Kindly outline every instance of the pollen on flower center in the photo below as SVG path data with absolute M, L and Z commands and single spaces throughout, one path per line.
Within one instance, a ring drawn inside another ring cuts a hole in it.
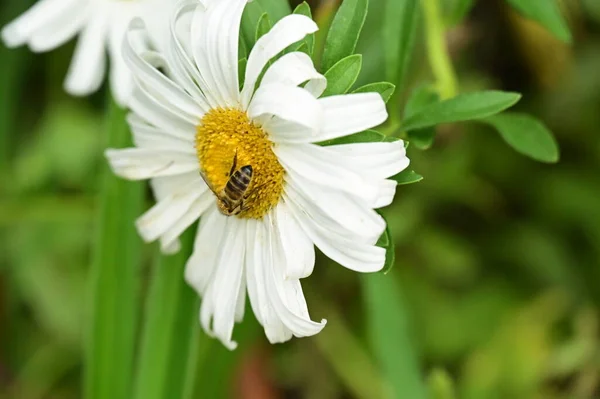
M 196 138 L 196 147 L 198 159 L 205 178 L 217 195 L 217 203 L 223 212 L 224 203 L 220 198 L 232 174 L 246 166 L 251 166 L 252 170 L 250 182 L 246 187 L 237 185 L 237 193 L 240 194 L 243 202 L 238 217 L 260 219 L 273 207 L 279 202 L 283 191 L 284 170 L 272 149 L 273 144 L 262 128 L 251 121 L 245 112 L 231 108 L 218 108 L 210 111 L 203 117 L 197 129 Z

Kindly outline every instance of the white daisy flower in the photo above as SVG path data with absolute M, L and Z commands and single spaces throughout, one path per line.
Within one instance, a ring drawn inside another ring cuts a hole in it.
M 164 252 L 178 251 L 178 237 L 194 222 L 200 219 L 193 252 L 186 265 L 185 280 L 203 297 L 199 317 L 204 329 L 232 349 L 237 345 L 231 338 L 235 322 L 240 322 L 244 314 L 246 290 L 254 313 L 272 344 L 319 333 L 327 321 L 311 321 L 299 279 L 311 275 L 315 261 L 315 245 L 326 255 L 347 268 L 360 272 L 381 271 L 385 261 L 385 250 L 375 245 L 386 225 L 375 209 L 391 204 L 397 184 L 388 179 L 408 166 L 403 141 L 322 146 L 314 143 L 349 135 L 381 124 L 388 117 L 383 99 L 376 93 L 341 95 L 318 99 L 327 84 L 325 78 L 316 71 L 308 55 L 295 51 L 278 58 L 259 79 L 270 60 L 289 46 L 318 29 L 314 22 L 303 15 L 290 15 L 281 20 L 257 42 L 249 55 L 243 89 L 239 90 L 238 71 L 238 41 L 242 12 L 247 0 L 222 0 L 183 4 L 172 18 L 170 41 L 165 55 L 147 51 L 138 55 L 126 39 L 123 56 L 133 72 L 138 85 L 131 102 L 130 122 L 136 148 L 106 150 L 106 154 L 115 173 L 130 180 L 150 179 L 158 203 L 136 222 L 140 235 L 148 242 L 159 239 Z M 180 23 L 189 27 L 186 38 L 174 33 Z M 136 20 L 131 27 L 132 34 L 143 27 Z
M 104 78 L 106 65 L 106 47 L 110 55 L 111 61 L 110 81 L 113 94 L 118 102 L 123 105 L 131 93 L 133 85 L 131 73 L 122 59 L 121 50 L 124 35 L 131 20 L 135 17 L 142 17 L 154 28 L 150 31 L 160 35 L 161 30 L 159 17 L 164 15 L 172 0 L 41 0 L 32 7 L 2 29 L 1 35 L 5 45 L 11 48 L 26 45 L 34 52 L 45 52 L 57 48 L 79 34 L 75 52 L 64 85 L 66 91 L 72 95 L 83 96 L 95 92 L 100 86 Z

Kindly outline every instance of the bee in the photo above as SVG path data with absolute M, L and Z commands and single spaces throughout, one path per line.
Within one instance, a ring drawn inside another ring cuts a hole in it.
M 236 151 L 231 169 L 229 173 L 229 178 L 223 189 L 219 193 L 214 189 L 202 172 L 200 173 L 205 182 L 217 198 L 217 205 L 222 214 L 229 216 L 234 216 L 244 211 L 248 209 L 244 206 L 244 202 L 247 198 L 249 193 L 248 190 L 252 182 L 253 174 L 253 169 L 251 165 L 245 165 L 237 169 L 237 151 Z

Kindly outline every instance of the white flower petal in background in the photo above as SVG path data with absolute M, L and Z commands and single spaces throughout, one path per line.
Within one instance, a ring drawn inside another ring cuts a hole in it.
M 133 87 L 132 74 L 125 64 L 121 52 L 122 41 L 130 21 L 136 17 L 143 18 L 150 27 L 150 37 L 136 37 L 136 46 L 141 48 L 149 46 L 162 47 L 162 38 L 167 37 L 167 24 L 165 16 L 172 7 L 172 0 L 39 0 L 35 5 L 2 29 L 1 36 L 6 46 L 15 47 L 26 45 L 34 52 L 44 52 L 52 50 L 78 36 L 74 54 L 64 83 L 65 91 L 76 96 L 86 96 L 98 90 L 106 74 L 106 55 L 107 49 L 110 59 L 110 87 L 117 102 L 123 106 L 127 103 Z
M 314 143 L 355 133 L 380 125 L 387 117 L 384 101 L 376 92 L 319 98 L 327 85 L 306 54 L 292 52 L 270 63 L 279 52 L 318 29 L 311 19 L 297 14 L 281 19 L 270 32 L 261 37 L 249 55 L 243 90 L 238 90 L 237 58 L 240 23 L 246 0 L 190 1 L 180 4 L 171 19 L 170 36 L 162 53 L 139 50 L 130 41 L 144 29 L 140 21 L 132 22 L 124 44 L 124 58 L 136 81 L 129 119 L 136 148 L 110 149 L 105 153 L 115 173 L 130 180 L 150 179 L 157 203 L 136 221 L 140 235 L 147 241 L 160 240 L 164 252 L 178 250 L 177 238 L 193 221 L 200 219 L 193 251 L 186 265 L 185 279 L 202 297 L 199 319 L 204 329 L 230 349 L 237 347 L 233 337 L 234 324 L 242 320 L 247 291 L 250 304 L 270 343 L 318 334 L 327 322 L 311 320 L 299 279 L 311 275 L 315 264 L 315 246 L 344 267 L 360 272 L 377 272 L 385 264 L 385 250 L 374 245 L 386 228 L 384 219 L 373 209 L 391 203 L 397 184 L 387 179 L 409 166 L 403 142 L 353 144 L 324 147 Z

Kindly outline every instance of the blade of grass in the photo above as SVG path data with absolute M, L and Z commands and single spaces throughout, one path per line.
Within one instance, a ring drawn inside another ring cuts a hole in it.
M 404 309 L 402 295 L 392 273 L 386 274 L 374 274 L 361 276 L 366 307 L 367 324 L 369 329 L 369 338 L 371 346 L 387 380 L 392 386 L 395 398 L 427 399 L 425 386 L 422 380 L 414 344 L 410 337 L 408 323 L 408 318 Z
M 135 336 L 138 313 L 138 274 L 141 255 L 141 242 L 134 227 L 134 220 L 142 213 L 143 201 L 143 184 L 123 180 L 113 175 L 106 164 L 102 172 L 103 179 L 98 226 L 98 233 L 90 277 L 91 319 L 88 325 L 85 361 L 85 399 L 130 399 L 131 395 Z M 126 112 L 111 101 L 108 112 L 108 147 L 121 148 L 130 145 L 131 141 L 129 130 L 125 120 Z
M 146 305 L 145 318 L 141 347 L 138 363 L 134 399 L 157 399 L 182 398 L 188 376 L 187 369 L 195 369 L 196 363 L 199 326 L 198 316 L 199 300 L 197 294 L 184 282 L 184 267 L 193 247 L 194 228 L 190 228 L 181 238 L 182 248 L 177 254 L 170 256 L 159 256 L 156 262 Z M 193 378 L 195 373 L 191 372 L 189 377 Z

